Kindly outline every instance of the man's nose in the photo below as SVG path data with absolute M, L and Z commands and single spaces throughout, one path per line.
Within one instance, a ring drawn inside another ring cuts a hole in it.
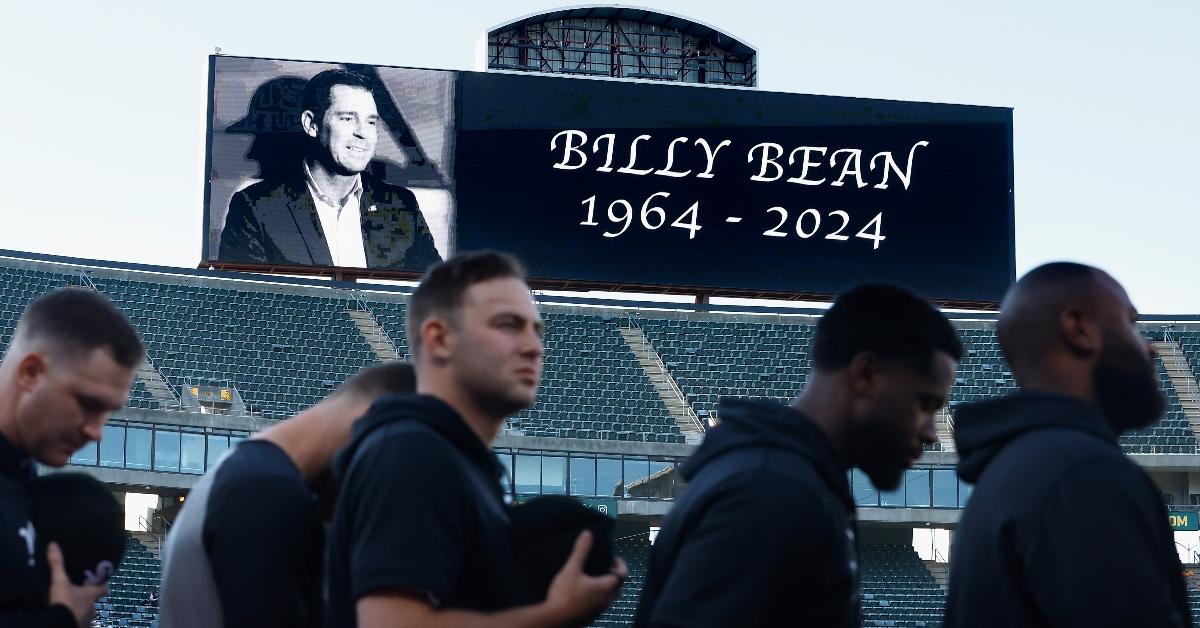
M 100 441 L 101 439 L 104 420 L 102 418 L 99 420 L 89 420 L 84 426 L 83 432 L 89 441 Z
M 937 412 L 929 415 L 928 419 L 922 424 L 921 437 L 922 442 L 929 444 L 937 443 L 939 439 L 938 439 L 936 427 L 936 420 Z

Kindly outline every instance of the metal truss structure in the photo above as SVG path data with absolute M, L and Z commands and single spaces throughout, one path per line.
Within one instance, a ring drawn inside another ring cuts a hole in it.
M 647 10 L 612 7 L 584 7 L 558 10 L 529 17 L 497 27 L 488 33 L 487 68 L 492 69 L 668 81 L 698 84 L 712 84 L 757 87 L 756 49 L 712 28 L 687 19 Z

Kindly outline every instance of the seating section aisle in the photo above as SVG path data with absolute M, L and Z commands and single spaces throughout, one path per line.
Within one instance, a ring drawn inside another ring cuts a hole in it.
M 108 580 L 109 594 L 96 603 L 96 623 L 102 627 L 158 628 L 158 610 L 156 606 L 147 606 L 150 593 L 158 588 L 161 578 L 161 561 L 136 539 L 127 536 L 125 554 L 120 567 Z
M 760 323 L 714 320 L 674 320 L 639 318 L 638 323 L 684 393 L 702 419 L 716 414 L 721 396 L 763 397 L 785 402 L 794 398 L 802 388 L 812 367 L 809 351 L 816 326 L 805 324 Z
M 1127 453 L 1162 453 L 1193 454 L 1197 452 L 1197 440 L 1184 412 L 1178 395 L 1171 382 L 1161 358 L 1155 358 L 1156 369 L 1161 388 L 1167 399 L 1166 410 L 1161 420 L 1149 428 L 1127 432 L 1120 439 L 1122 447 Z
M 630 571 L 630 578 L 624 585 L 619 597 L 609 609 L 592 624 L 592 628 L 623 628 L 632 626 L 645 579 L 648 563 L 650 546 L 647 534 L 640 534 L 633 537 L 614 539 L 614 552 L 625 559 Z
M 945 603 L 945 593 L 921 561 L 911 545 L 865 545 L 860 547 L 860 571 L 862 591 L 863 625 L 867 627 L 885 626 L 892 627 L 941 627 Z

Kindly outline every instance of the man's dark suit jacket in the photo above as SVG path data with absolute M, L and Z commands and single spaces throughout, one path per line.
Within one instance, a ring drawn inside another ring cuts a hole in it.
M 302 176 L 291 180 L 264 180 L 234 194 L 221 235 L 218 261 L 297 265 L 332 266 L 332 257 L 314 202 Z M 406 188 L 388 184 L 364 173 L 362 177 L 361 222 L 367 268 L 396 270 L 423 271 L 430 265 L 441 260 L 428 227 L 421 214 L 414 194 Z

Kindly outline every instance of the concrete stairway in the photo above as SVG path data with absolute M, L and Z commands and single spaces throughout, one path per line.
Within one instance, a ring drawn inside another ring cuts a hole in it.
M 138 367 L 135 373 L 137 380 L 141 381 L 161 408 L 171 408 L 179 406 L 178 392 L 169 383 L 152 363 L 147 356 Z
M 922 561 L 925 565 L 927 569 L 944 591 L 948 590 L 949 573 L 948 572 L 948 564 L 943 562 L 929 561 Z
M 161 560 L 162 543 L 159 536 L 153 533 L 142 531 L 130 531 L 129 533 L 133 538 L 137 540 L 157 559 Z
M 1195 435 L 1200 441 L 1200 384 L 1197 383 L 1190 365 L 1180 346 L 1174 341 L 1155 341 L 1155 348 L 1163 363 L 1166 371 L 1179 398 L 1182 408 Z
M 951 452 L 956 451 L 953 434 L 953 420 L 948 408 L 945 407 L 938 411 L 935 417 L 936 433 L 942 451 L 947 451 Z
M 641 329 L 634 327 L 621 327 L 619 331 L 641 365 L 687 442 L 698 442 L 702 437 L 704 427 L 698 416 L 665 366 L 660 356 L 650 343 Z
M 369 310 L 348 308 L 347 313 L 380 360 L 385 362 L 390 361 L 398 361 L 403 359 L 396 346 L 374 316 Z

